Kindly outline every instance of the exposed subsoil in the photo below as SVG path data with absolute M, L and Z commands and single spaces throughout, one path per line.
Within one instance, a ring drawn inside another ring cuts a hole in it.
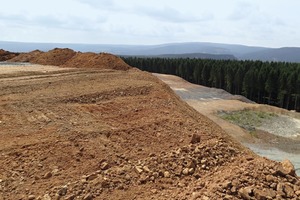
M 0 49 L 0 61 L 6 61 L 15 57 L 19 55 L 19 53 L 17 53 L 6 51 L 2 49 Z
M 300 199 L 300 182 L 289 160 L 280 163 L 257 156 L 230 137 L 216 124 L 186 104 L 164 83 L 152 75 L 126 66 L 115 70 L 115 66 L 120 66 L 123 62 L 116 57 L 104 56 L 105 64 L 101 63 L 98 68 L 87 66 L 83 68 L 62 70 L 54 72 L 20 72 L 16 74 L 6 74 L 0 81 L 0 199 L 40 199 L 44 200 L 55 199 L 213 199 Z M 52 62 L 63 63 L 50 57 L 44 56 Z M 75 53 L 66 63 L 79 53 Z M 72 54 L 66 53 L 66 57 Z

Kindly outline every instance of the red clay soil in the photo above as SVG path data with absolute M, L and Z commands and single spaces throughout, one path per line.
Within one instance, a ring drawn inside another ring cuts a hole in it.
M 53 65 L 58 66 L 62 65 L 70 59 L 76 54 L 76 52 L 70 49 L 66 48 L 63 49 L 57 48 L 54 49 L 49 51 L 38 55 L 30 60 L 31 63 L 45 65 Z
M 30 62 L 35 58 L 36 58 L 42 54 L 43 52 L 39 50 L 35 50 L 33 51 L 32 51 L 28 53 L 22 53 L 17 56 L 12 58 L 12 59 L 9 60 L 9 62 Z
M 18 55 L 20 54 L 18 53 L 17 53 L 6 51 L 2 49 L 0 49 L 0 61 L 6 61 L 15 57 Z
M 50 65 L 65 67 L 72 68 L 89 68 L 108 69 L 123 70 L 127 70 L 131 68 L 130 66 L 126 64 L 123 60 L 116 56 L 111 54 L 106 53 L 102 53 L 98 54 L 89 52 L 88 53 L 76 52 L 70 49 L 66 48 L 63 49 L 57 48 L 54 49 L 47 52 L 42 52 L 38 50 L 33 51 L 28 53 L 23 53 L 9 60 L 11 62 L 29 62 L 33 64 Z
M 300 181 L 291 163 L 287 161 L 280 163 L 259 157 L 232 139 L 217 125 L 179 99 L 169 87 L 151 74 L 132 68 L 126 71 L 112 70 L 114 63 L 108 70 L 84 68 L 48 74 L 44 73 L 23 76 L 16 74 L 23 77 L 0 78 L 0 196 L 0 200 L 21 199 L 39 199 L 43 200 L 56 199 L 100 199 L 146 199 L 197 199 L 201 200 L 218 199 L 300 199 Z
M 78 52 L 77 54 L 61 66 L 66 67 L 87 68 L 95 68 L 108 69 L 123 70 L 127 70 L 131 67 L 130 66 L 126 64 L 123 60 L 114 55 L 106 53 L 102 53 L 98 54 L 94 53 L 84 53 Z

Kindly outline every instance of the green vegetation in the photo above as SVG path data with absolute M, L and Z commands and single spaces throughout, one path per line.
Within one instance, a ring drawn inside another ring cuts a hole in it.
M 249 99 L 259 103 L 268 104 L 292 110 L 300 111 L 300 63 L 271 62 L 253 61 L 221 60 L 198 59 L 180 58 L 152 58 L 124 57 L 124 61 L 130 65 L 146 71 L 158 73 L 170 74 L 179 76 L 190 82 L 210 87 L 214 87 L 223 89 L 233 94 L 244 95 Z
M 272 113 L 258 111 L 250 110 L 240 110 L 242 111 L 226 112 L 221 112 L 217 114 L 221 117 L 221 118 L 226 120 L 237 125 L 250 131 L 250 133 L 252 132 L 254 133 L 255 128 L 260 126 L 266 121 L 272 119 L 272 118 L 277 116 L 276 114 Z

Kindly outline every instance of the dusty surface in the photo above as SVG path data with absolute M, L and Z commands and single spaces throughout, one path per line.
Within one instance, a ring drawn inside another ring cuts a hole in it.
M 0 156 L 0 199 L 40 199 L 44 200 L 55 199 L 204 199 L 298 199 L 300 194 L 300 182 L 291 164 L 287 161 L 281 164 L 258 156 L 243 147 L 225 133 L 219 126 L 190 107 L 176 96 L 171 89 L 151 74 L 132 69 L 126 71 L 97 69 L 75 69 L 71 71 L 41 72 L 30 72 L 14 74 L 10 77 L 0 78 Z
M 0 75 L 2 78 L 6 75 L 8 75 L 8 78 L 12 76 L 13 74 L 17 74 L 17 76 L 24 76 L 27 72 L 30 76 L 31 75 L 35 72 L 36 72 L 41 75 L 41 73 L 53 72 L 70 70 L 73 68 L 61 68 L 57 66 L 43 65 L 30 65 L 32 64 L 24 65 L 18 65 L 18 66 L 5 63 L 5 65 L 0 63 Z

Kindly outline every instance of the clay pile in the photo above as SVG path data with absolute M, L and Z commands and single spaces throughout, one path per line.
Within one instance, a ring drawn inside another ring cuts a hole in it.
M 28 53 L 23 53 L 13 58 L 6 58 L 5 60 L 12 62 L 29 62 L 33 64 L 50 65 L 65 67 L 72 68 L 95 68 L 106 69 L 123 70 L 127 70 L 131 68 L 130 66 L 126 64 L 123 60 L 111 54 L 106 53 L 102 53 L 98 54 L 89 52 L 88 53 L 76 52 L 70 49 L 66 48 L 60 49 L 59 47 L 54 49 L 47 52 L 42 52 L 38 50 L 33 51 Z
M 98 54 L 94 53 L 84 53 L 78 52 L 75 56 L 70 59 L 65 63 L 61 66 L 66 67 L 87 68 L 99 68 L 121 70 L 128 70 L 130 67 L 122 60 L 116 56 L 106 53 L 102 53 Z
M 35 50 L 27 53 L 22 53 L 17 56 L 12 58 L 13 59 L 9 59 L 9 62 L 30 62 L 35 58 L 36 58 L 42 54 L 43 52 L 39 50 Z
M 3 50 L 4 49 L 0 49 L 0 61 L 6 61 L 15 57 L 19 54 L 17 53 L 15 53 Z

